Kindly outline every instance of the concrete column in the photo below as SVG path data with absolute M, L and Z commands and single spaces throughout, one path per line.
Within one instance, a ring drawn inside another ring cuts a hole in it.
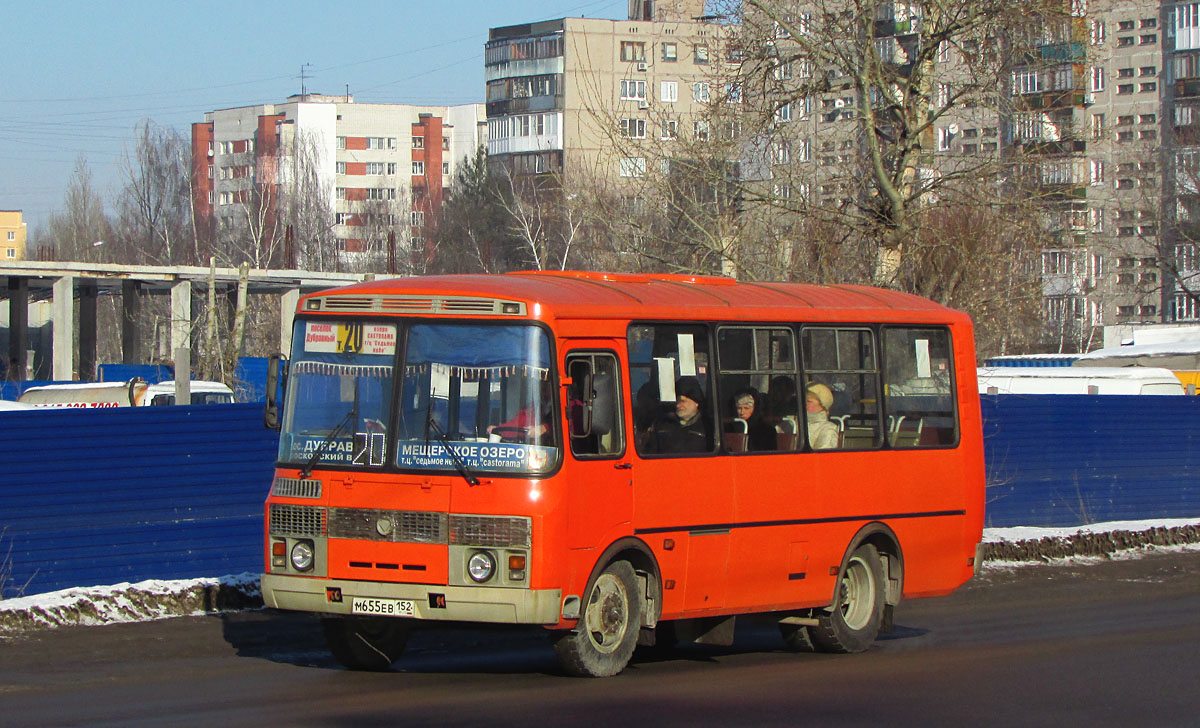
M 85 279 L 80 281 L 79 290 L 79 381 L 96 381 L 98 369 L 98 340 L 97 336 L 98 316 L 98 287 L 95 281 Z
M 280 337 L 280 352 L 287 357 L 291 358 L 292 332 L 296 309 L 300 295 L 299 288 L 289 290 L 281 294 L 280 299 L 281 320 Z
M 7 378 L 12 381 L 24 381 L 26 377 L 29 344 L 28 327 L 28 280 L 23 277 L 9 277 L 8 282 L 9 308 L 9 344 Z
M 121 326 L 122 360 L 123 364 L 138 364 L 143 363 L 143 356 L 138 327 L 140 320 L 142 302 L 141 297 L 141 284 L 136 281 L 127 280 L 122 282 L 122 311 Z
M 170 349 L 175 359 L 175 379 L 190 379 L 190 362 L 192 317 L 192 286 L 190 281 L 178 281 L 171 286 L 171 334 Z M 186 348 L 189 353 L 185 361 L 180 361 L 179 352 L 180 348 Z
M 75 276 L 64 276 L 57 279 L 53 285 L 52 311 L 51 315 L 53 330 L 53 353 L 52 378 L 56 380 L 72 380 L 74 376 L 74 336 L 75 332 L 74 309 L 74 298 Z

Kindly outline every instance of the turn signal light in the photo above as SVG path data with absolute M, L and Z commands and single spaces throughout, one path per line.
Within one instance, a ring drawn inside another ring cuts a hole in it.
M 509 555 L 509 570 L 524 570 L 526 563 L 526 557 L 523 555 Z

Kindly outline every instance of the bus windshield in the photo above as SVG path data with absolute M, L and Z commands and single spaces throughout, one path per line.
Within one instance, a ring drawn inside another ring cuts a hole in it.
M 381 467 L 386 464 L 387 424 L 390 420 L 397 335 L 396 327 L 390 324 L 312 321 L 298 323 L 295 331 L 278 458 L 281 463 Z
M 536 474 L 553 468 L 559 453 L 555 416 L 549 338 L 541 328 L 528 325 L 505 325 L 419 324 L 409 328 L 401 389 L 400 432 L 395 464 L 404 469 L 454 469 L 448 445 L 470 471 Z

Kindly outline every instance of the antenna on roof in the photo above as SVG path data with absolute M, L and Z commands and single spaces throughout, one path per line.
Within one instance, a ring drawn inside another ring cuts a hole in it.
M 301 65 L 300 74 L 300 78 L 302 86 L 301 91 L 301 101 L 307 101 L 306 79 L 310 77 L 307 72 L 307 69 L 312 67 L 312 63 L 305 63 Z

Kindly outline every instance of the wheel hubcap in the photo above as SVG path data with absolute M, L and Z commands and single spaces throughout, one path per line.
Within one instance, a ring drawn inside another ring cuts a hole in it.
M 596 648 L 602 652 L 611 652 L 620 644 L 626 632 L 628 621 L 628 603 L 627 596 L 623 583 L 612 574 L 602 574 L 596 582 L 585 616 L 585 625 L 589 635 Z
M 874 609 L 876 586 L 871 569 L 860 557 L 853 557 L 848 565 L 841 581 L 841 610 L 843 621 L 851 630 L 861 630 L 869 625 Z

